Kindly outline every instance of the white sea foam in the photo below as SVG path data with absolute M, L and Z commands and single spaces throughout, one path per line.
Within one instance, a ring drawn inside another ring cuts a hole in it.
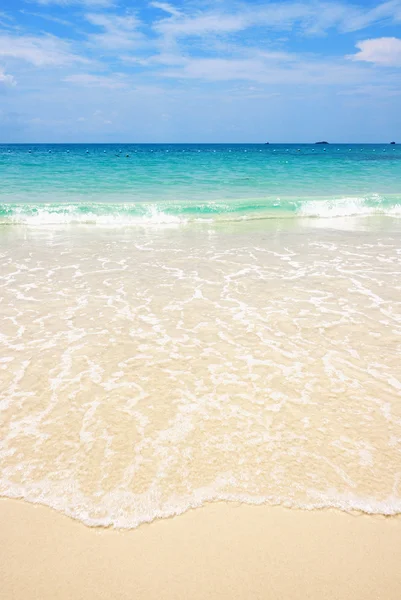
M 110 227 L 133 226 L 178 225 L 193 222 L 209 223 L 215 221 L 229 222 L 266 219 L 304 217 L 337 218 L 379 216 L 401 217 L 401 203 L 396 200 L 386 201 L 379 195 L 365 197 L 323 198 L 312 199 L 278 198 L 272 203 L 272 199 L 252 199 L 241 201 L 212 201 L 192 203 L 153 204 L 127 203 L 120 205 L 116 203 L 92 205 L 66 204 L 50 204 L 23 205 L 15 204 L 2 205 L 3 214 L 0 218 L 0 223 L 9 224 L 22 224 L 31 226 L 84 224 Z
M 192 509 L 196 509 L 212 502 L 229 502 L 259 505 L 281 506 L 291 509 L 305 510 L 328 509 L 336 509 L 346 512 L 361 512 L 366 514 L 391 516 L 401 514 L 401 498 L 391 495 L 379 501 L 372 497 L 360 497 L 352 493 L 346 494 L 335 493 L 331 489 L 326 494 L 310 489 L 308 501 L 300 503 L 285 496 L 253 495 L 242 493 L 225 493 L 218 490 L 223 482 L 216 482 L 215 487 L 197 489 L 190 495 L 180 496 L 174 495 L 162 503 L 157 488 L 146 494 L 136 495 L 123 491 L 117 491 L 103 496 L 101 505 L 93 510 L 92 501 L 79 491 L 73 481 L 62 487 L 58 487 L 56 493 L 54 482 L 48 481 L 39 486 L 26 487 L 12 485 L 7 489 L 4 485 L 0 485 L 0 496 L 24 500 L 33 504 L 45 505 L 82 522 L 89 527 L 112 527 L 118 529 L 134 529 L 145 523 L 151 523 L 158 519 L 169 518 L 179 516 Z M 103 516 L 96 516 L 97 512 Z
M 1 331 L 0 372 L 0 407 L 3 423 L 0 445 L 0 494 L 48 505 L 88 524 L 129 528 L 218 500 L 274 504 L 307 509 L 328 507 L 388 515 L 401 512 L 401 429 L 399 364 L 401 264 L 396 221 L 376 233 L 305 231 L 302 227 L 272 230 L 278 235 L 266 235 L 266 229 L 252 224 L 200 229 L 195 237 L 186 231 L 131 231 L 71 228 L 42 230 L 15 228 L 8 232 L 0 258 Z
M 63 207 L 61 206 L 52 209 L 38 206 L 33 212 L 30 208 L 22 207 L 16 207 L 10 215 L 4 216 L 0 222 L 7 223 L 11 223 L 28 225 L 32 226 L 51 225 L 96 224 L 104 226 L 117 227 L 121 226 L 170 225 L 186 224 L 187 219 L 179 215 L 167 214 L 159 210 L 154 206 L 150 207 L 147 214 L 139 215 L 131 214 L 127 211 L 122 211 L 114 210 L 111 205 L 109 213 L 102 211 L 100 213 L 91 211 L 83 212 L 73 205 L 67 205 Z
M 345 197 L 347 198 L 341 198 L 326 200 L 310 200 L 305 202 L 298 211 L 299 216 L 310 217 L 332 218 L 343 217 L 358 217 L 379 215 L 397 217 L 401 217 L 401 204 L 398 204 L 389 206 L 382 203 L 380 197 L 376 197 L 372 198 L 373 202 L 365 198 Z

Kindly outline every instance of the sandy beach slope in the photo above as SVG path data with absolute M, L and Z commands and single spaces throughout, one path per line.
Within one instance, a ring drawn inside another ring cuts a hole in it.
M 101 600 L 121 599 L 172 600 L 185 599 L 342 600 L 398 600 L 401 596 L 401 518 L 348 514 L 330 510 L 314 511 L 289 510 L 277 507 L 213 504 L 172 519 L 161 520 L 134 530 L 122 531 L 89 528 L 46 507 L 30 505 L 22 501 L 0 499 L 0 581 L 1 597 L 5 600 Z

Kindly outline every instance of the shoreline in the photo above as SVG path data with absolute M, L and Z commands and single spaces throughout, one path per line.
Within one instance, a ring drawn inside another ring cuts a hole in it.
M 220 503 L 210 504 L 177 517 L 159 520 L 130 531 L 88 527 L 47 507 L 30 504 L 24 501 L 0 498 L 0 524 L 3 542 L 0 547 L 0 586 L 6 599 L 70 599 L 143 598 L 147 600 L 188 598 L 237 599 L 254 598 L 291 600 L 297 598 L 371 600 L 381 598 L 398 600 L 401 593 L 401 573 L 399 566 L 401 559 L 401 515 L 388 517 L 362 514 L 351 514 L 332 509 L 307 511 L 278 507 Z
M 277 231 L 290 232 L 296 230 L 336 229 L 358 232 L 362 229 L 368 231 L 386 230 L 388 225 L 394 229 L 398 229 L 401 215 L 401 203 L 393 207 L 393 212 L 381 212 L 321 214 L 284 213 L 274 214 L 269 212 L 243 216 L 231 216 L 227 212 L 227 219 L 223 213 L 218 216 L 212 216 L 208 218 L 187 218 L 183 215 L 165 213 L 161 210 L 152 216 L 134 216 L 131 220 L 112 213 L 102 215 L 93 213 L 92 217 L 81 220 L 75 213 L 61 212 L 55 217 L 62 216 L 66 219 L 54 220 L 52 212 L 36 215 L 27 215 L 25 220 L 0 220 L 0 231 L 12 232 L 18 230 L 22 230 L 34 233 L 43 230 L 68 231 L 76 229 L 88 229 L 94 231 L 129 231 L 180 230 L 185 231 L 195 228 L 197 232 L 207 231 L 212 228 L 218 231 L 244 227 L 263 228 L 268 231 Z
M 152 525 L 161 521 L 172 520 L 197 511 L 213 506 L 224 506 L 237 508 L 239 506 L 255 507 L 269 509 L 303 513 L 326 512 L 332 512 L 349 515 L 353 517 L 372 517 L 386 519 L 390 518 L 401 519 L 401 506 L 387 511 L 384 510 L 389 506 L 389 500 L 378 503 L 376 509 L 369 509 L 360 508 L 356 505 L 348 505 L 339 503 L 319 502 L 312 504 L 293 504 L 285 499 L 272 500 L 260 498 L 248 498 L 244 496 L 210 497 L 204 498 L 196 503 L 190 503 L 183 507 L 172 507 L 168 512 L 159 510 L 155 511 L 154 515 L 134 524 L 127 518 L 117 524 L 113 521 L 105 523 L 105 519 L 80 518 L 67 508 L 49 502 L 32 499 L 23 495 L 15 494 L 0 493 L 0 502 L 18 502 L 47 510 L 59 515 L 90 529 L 106 531 L 126 532 L 135 531 L 144 527 Z M 86 501 L 81 499 L 80 504 Z

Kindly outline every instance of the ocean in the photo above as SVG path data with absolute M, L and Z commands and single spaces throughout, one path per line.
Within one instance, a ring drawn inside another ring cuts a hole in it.
M 389 515 L 401 512 L 401 168 L 401 145 L 125 145 L 1 145 L 0 154 L 0 495 L 45 504 L 91 526 L 130 528 L 215 501 L 276 504 L 295 509 L 331 508 Z
M 82 223 L 112 224 L 181 223 L 203 220 L 229 220 L 295 216 L 324 217 L 375 214 L 399 215 L 401 203 L 400 174 L 401 145 L 254 145 L 30 145 L 0 146 L 0 221 L 31 224 Z

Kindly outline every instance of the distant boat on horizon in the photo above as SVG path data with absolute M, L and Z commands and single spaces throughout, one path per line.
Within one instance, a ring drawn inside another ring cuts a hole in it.
M 319 145 L 325 144 L 324 145 L 329 144 L 329 142 L 325 141 L 319 141 L 314 144 Z

